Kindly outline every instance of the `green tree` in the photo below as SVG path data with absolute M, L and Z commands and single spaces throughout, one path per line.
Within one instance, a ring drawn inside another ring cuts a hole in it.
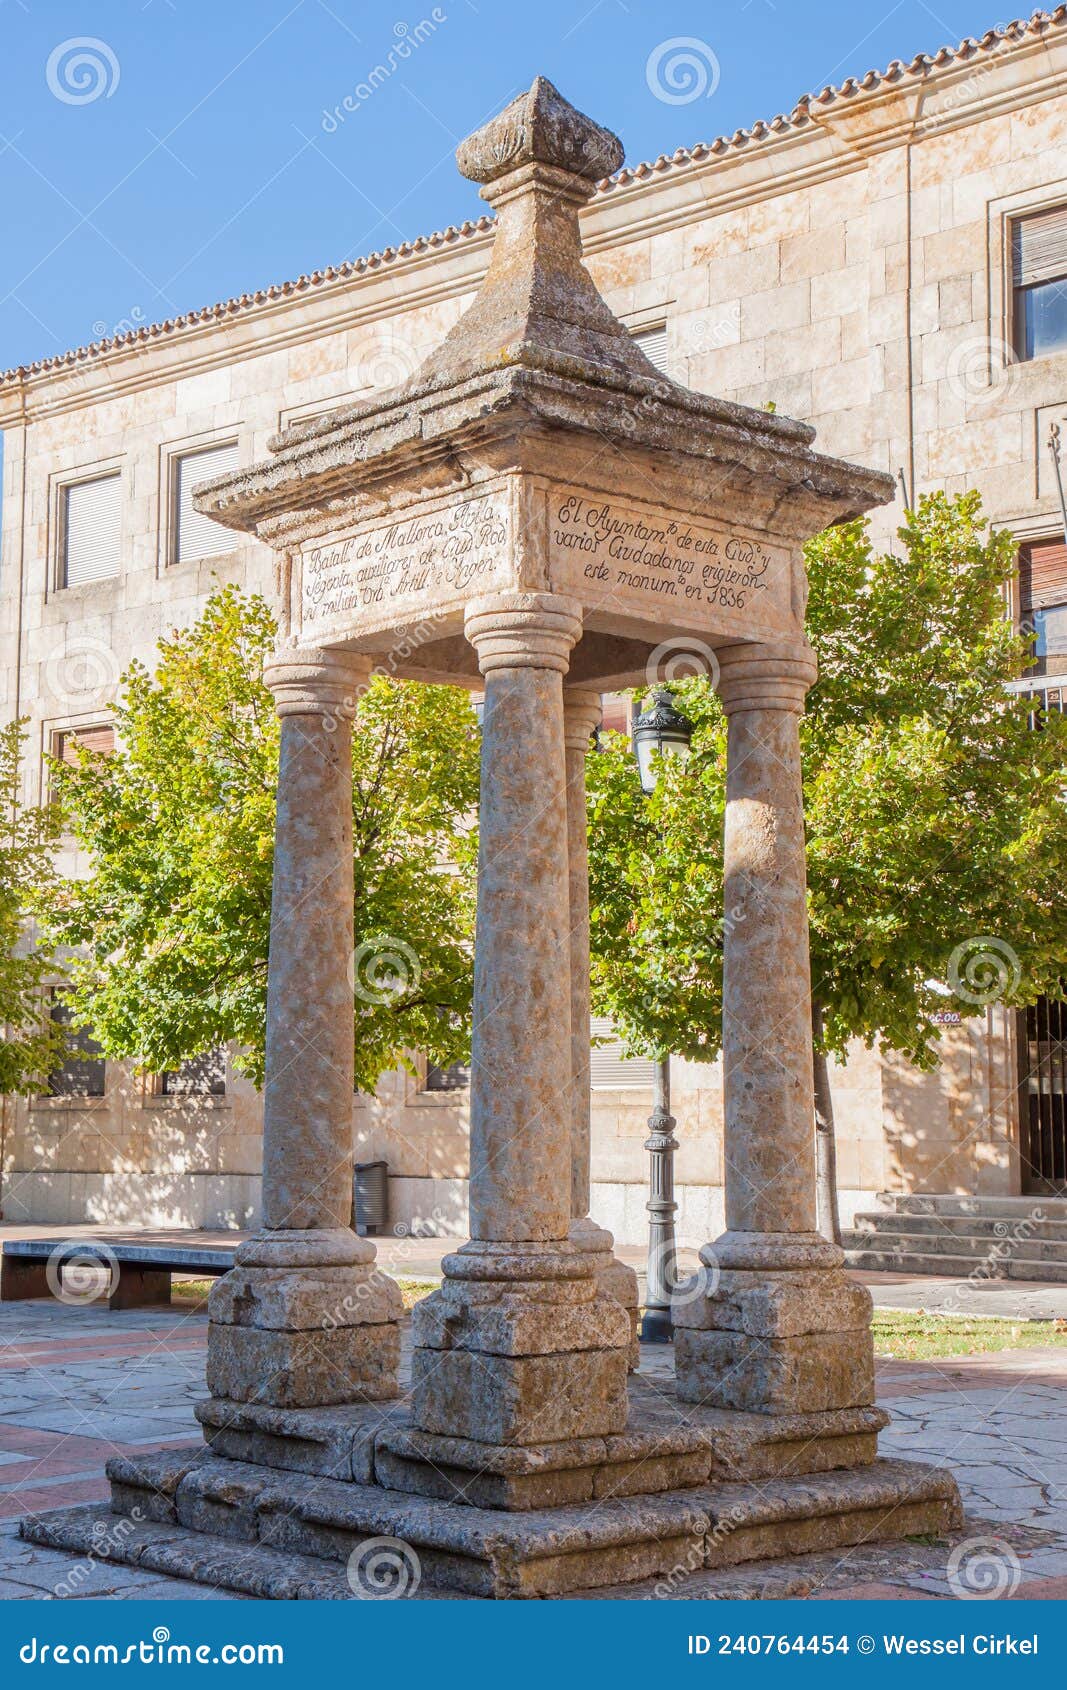
M 75 766 L 56 768 L 58 795 L 69 827 L 90 858 L 88 878 L 67 883 L 50 919 L 51 937 L 76 952 L 70 967 L 73 1006 L 109 1056 L 133 1058 L 150 1071 L 167 1070 L 226 1041 L 238 1047 L 237 1064 L 258 1083 L 262 1078 L 278 732 L 272 697 L 262 682 L 262 665 L 275 640 L 275 621 L 265 600 L 229 588 L 214 592 L 195 624 L 161 641 L 154 674 L 135 663 L 126 674 L 115 715 L 119 750 L 103 759 L 81 754 Z M 470 821 L 477 804 L 478 732 L 468 695 L 454 688 L 414 686 L 375 676 L 359 707 L 354 737 L 355 1039 L 357 1086 L 371 1092 L 381 1073 L 420 1049 L 440 1064 L 461 1060 L 469 1049 L 475 849 Z
M 52 951 L 35 936 L 30 919 L 33 910 L 45 903 L 55 888 L 53 857 L 57 836 L 57 819 L 53 806 L 25 806 L 21 801 L 24 721 L 15 721 L 0 729 L 0 987 L 0 1095 L 36 1090 L 61 1054 L 65 1035 L 43 1012 L 43 984 L 56 965 Z
M 876 552 L 863 522 L 828 531 L 805 548 L 810 585 L 807 627 L 821 666 L 801 727 L 806 811 L 821 1212 L 826 1230 L 836 1230 L 829 1054 L 843 1058 L 850 1038 L 898 1052 L 923 1069 L 938 1061 L 938 1010 L 972 1015 L 987 1002 L 1021 1004 L 1058 989 L 1067 972 L 1067 832 L 1064 811 L 1067 720 L 1052 716 L 1034 732 L 1028 701 L 1008 689 L 1031 662 L 1032 641 L 1015 633 L 1005 613 L 1005 589 L 1015 567 L 1011 535 L 988 532 L 976 493 L 953 499 L 930 495 L 907 518 L 892 552 Z M 721 906 L 726 723 L 707 677 L 701 675 L 674 689 L 696 728 L 688 766 L 666 765 L 653 798 L 642 798 L 626 740 L 614 735 L 590 765 L 593 986 L 596 1011 L 611 1015 L 631 1050 L 712 1061 L 720 1049 L 722 934 L 731 914 Z

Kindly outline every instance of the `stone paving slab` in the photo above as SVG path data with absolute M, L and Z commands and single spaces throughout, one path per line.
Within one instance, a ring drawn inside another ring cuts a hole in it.
M 23 1544 L 14 1536 L 19 1516 L 106 1499 L 104 1464 L 109 1456 L 184 1445 L 202 1436 L 192 1406 L 206 1396 L 202 1371 L 207 1319 L 203 1311 L 149 1310 L 124 1312 L 33 1301 L 0 1306 L 0 1599 L 41 1599 L 66 1580 L 75 1562 L 71 1556 Z M 887 1362 L 879 1367 L 879 1395 L 894 1417 L 880 1444 L 885 1455 L 948 1464 L 960 1480 L 971 1537 L 1004 1543 L 1019 1565 L 1017 1594 L 1063 1600 L 1067 1583 L 1067 1352 L 1044 1350 L 911 1363 Z M 804 1559 L 813 1594 L 860 1595 L 877 1585 L 909 1598 L 945 1598 L 949 1544 L 873 1546 Z M 126 1600 L 140 1592 L 199 1600 L 226 1596 L 145 1568 L 134 1586 L 116 1579 L 105 1593 Z M 673 1394 L 671 1346 L 645 1346 L 640 1377 L 679 1416 L 683 1411 Z M 656 1591 L 631 1585 L 597 1593 L 597 1599 L 645 1599 Z M 712 1596 L 684 1577 L 670 1596 Z

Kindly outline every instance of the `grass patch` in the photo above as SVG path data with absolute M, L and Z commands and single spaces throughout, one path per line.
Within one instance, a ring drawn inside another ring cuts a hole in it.
M 1011 1349 L 1042 1347 L 1067 1348 L 1067 1320 L 1037 1321 L 946 1316 L 917 1311 L 875 1310 L 872 1326 L 875 1353 L 878 1358 L 918 1360 L 989 1353 Z
M 205 1301 L 213 1283 L 214 1279 L 179 1279 L 175 1277 L 172 1282 L 172 1304 L 193 1307 Z M 405 1310 L 410 1310 L 414 1304 L 439 1287 L 440 1280 L 423 1280 L 408 1278 L 398 1278 L 403 1298 Z

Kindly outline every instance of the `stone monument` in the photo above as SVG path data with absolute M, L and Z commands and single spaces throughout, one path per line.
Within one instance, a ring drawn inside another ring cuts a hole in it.
M 893 497 L 890 477 L 815 453 L 811 427 L 682 389 L 656 371 L 598 294 L 582 262 L 578 210 L 623 157 L 620 144 L 541 79 L 459 147 L 458 162 L 498 215 L 490 271 L 468 312 L 405 387 L 282 431 L 266 461 L 201 486 L 197 508 L 268 543 L 277 553 L 282 640 L 267 674 L 282 720 L 268 1016 L 263 1229 L 211 1294 L 207 1401 L 199 1410 L 209 1448 L 110 1463 L 115 1510 L 149 1515 L 132 1538 L 138 1561 L 275 1595 L 322 1593 L 329 1568 L 384 1532 L 417 1554 L 425 1581 L 490 1596 L 542 1595 L 664 1574 L 680 1562 L 715 1567 L 953 1526 L 960 1510 L 951 1475 L 877 1456 L 869 1293 L 846 1280 L 841 1251 L 816 1233 L 808 943 L 798 721 L 817 670 L 804 634 L 804 540 Z M 588 1212 L 588 928 L 583 761 L 603 691 L 639 684 L 663 641 L 694 641 L 713 655 L 729 724 L 725 904 L 742 913 L 725 934 L 724 1036 L 727 1233 L 703 1249 L 701 1275 L 679 1289 L 674 1314 L 678 1405 L 627 1374 L 633 1347 L 636 1289 Z M 397 1396 L 398 1293 L 350 1229 L 352 1046 L 351 719 L 372 669 L 383 662 L 393 674 L 484 691 L 470 1151 L 470 1242 L 443 1260 L 443 1287 L 415 1308 L 410 1394 Z M 92 1510 L 39 1520 L 29 1534 L 82 1547 Z

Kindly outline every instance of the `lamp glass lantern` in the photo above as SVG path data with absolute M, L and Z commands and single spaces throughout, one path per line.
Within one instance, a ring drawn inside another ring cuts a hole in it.
M 654 691 L 651 703 L 638 717 L 633 726 L 633 744 L 643 793 L 650 796 L 655 789 L 659 772 L 658 756 L 669 755 L 684 760 L 689 754 L 694 727 L 692 722 L 676 707 L 673 696 L 667 688 L 661 688 Z

